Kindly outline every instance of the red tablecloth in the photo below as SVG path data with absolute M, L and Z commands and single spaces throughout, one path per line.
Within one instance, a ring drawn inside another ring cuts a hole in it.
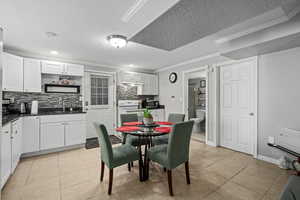
M 143 124 L 142 122 L 124 122 L 123 125 L 126 126 L 135 126 Z
M 156 131 L 162 133 L 169 133 L 171 131 L 171 127 L 158 127 L 154 129 Z
M 172 125 L 175 123 L 164 121 L 157 121 L 154 123 L 161 125 Z
M 116 131 L 121 132 L 129 132 L 138 131 L 141 129 L 139 127 L 131 126 L 122 126 L 117 128 L 116 127 Z

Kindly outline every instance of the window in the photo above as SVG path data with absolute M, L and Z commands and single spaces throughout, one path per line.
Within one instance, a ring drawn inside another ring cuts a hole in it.
M 109 104 L 108 99 L 109 93 L 109 77 L 107 77 L 96 75 L 91 75 L 90 82 L 91 80 L 91 105 L 107 105 Z

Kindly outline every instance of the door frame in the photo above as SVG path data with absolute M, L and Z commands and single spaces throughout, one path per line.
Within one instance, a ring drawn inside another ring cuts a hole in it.
M 112 104 L 113 108 L 114 124 L 114 128 L 117 128 L 117 72 L 112 72 L 93 70 L 84 70 L 84 74 L 82 82 L 83 82 L 83 86 L 82 91 L 83 99 L 82 103 L 84 112 L 88 112 L 87 111 L 88 106 L 86 106 L 86 100 L 87 98 L 85 88 L 86 90 L 86 82 L 87 80 L 86 73 L 90 73 L 103 76 L 109 76 L 113 77 L 113 92 L 112 96 L 113 102 Z M 99 109 L 101 109 L 100 107 Z
M 209 66 L 207 65 L 204 66 L 200 67 L 194 69 L 188 70 L 182 72 L 183 88 L 183 96 L 182 113 L 184 113 L 188 119 L 188 79 L 188 74 L 194 72 L 206 71 L 206 91 L 208 94 L 209 76 Z M 206 109 L 205 120 L 206 118 L 205 125 L 206 123 L 205 128 L 206 131 L 205 136 L 205 144 L 209 143 L 208 140 L 208 136 L 210 133 L 208 124 L 209 118 L 209 105 L 208 107 L 209 101 L 209 96 L 210 95 L 206 94 Z M 199 140 L 199 139 L 192 136 L 193 139 Z
M 254 127 L 253 147 L 253 151 L 251 155 L 255 158 L 257 158 L 258 154 L 258 58 L 257 56 L 249 58 L 240 60 L 232 60 L 215 64 L 213 66 L 219 69 L 218 72 L 217 80 L 218 89 L 217 94 L 218 92 L 217 103 L 217 130 L 215 133 L 216 142 L 216 146 L 220 146 L 220 138 L 221 122 L 221 118 L 220 114 L 221 106 L 220 102 L 221 98 L 220 93 L 221 93 L 220 86 L 220 69 L 221 67 L 225 67 L 228 65 L 236 64 L 246 62 L 252 62 L 254 66 L 253 69 L 253 81 L 252 79 L 253 85 L 252 85 L 254 92 L 253 90 L 254 97 L 253 108 L 254 118 L 253 122 L 254 122 L 253 129 Z

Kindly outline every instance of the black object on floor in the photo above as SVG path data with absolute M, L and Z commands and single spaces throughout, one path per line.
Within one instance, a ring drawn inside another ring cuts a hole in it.
M 98 148 L 99 146 L 99 142 L 97 137 L 93 138 L 90 138 L 86 139 L 86 146 L 85 144 L 86 149 Z M 122 140 L 118 137 L 114 135 L 109 135 L 110 140 L 113 145 L 116 144 L 122 143 Z
M 122 140 L 118 137 L 114 135 L 110 135 L 109 138 L 110 136 L 110 140 L 112 144 L 117 144 L 122 143 Z
M 90 138 L 86 139 L 85 149 L 86 148 L 87 149 L 98 148 L 99 146 L 99 142 L 97 137 L 93 138 Z

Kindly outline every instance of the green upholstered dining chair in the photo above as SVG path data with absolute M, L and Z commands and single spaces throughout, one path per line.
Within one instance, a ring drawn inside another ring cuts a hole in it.
M 126 134 L 127 133 L 122 133 L 123 141 L 122 143 L 125 144 L 129 144 L 133 146 L 136 146 L 148 144 L 147 138 L 143 138 L 139 139 L 138 137 Z M 122 125 L 126 122 L 137 122 L 138 120 L 138 115 L 136 114 L 121 114 L 120 116 L 120 120 Z M 129 168 L 130 170 L 130 167 Z
M 168 122 L 171 122 L 177 124 L 175 123 L 183 122 L 185 118 L 185 114 L 174 113 L 170 113 L 168 117 Z M 168 135 L 165 135 L 161 136 L 153 138 L 153 144 L 156 145 L 164 144 L 168 144 L 169 135 L 168 137 Z
M 122 126 L 125 124 L 123 123 L 130 122 L 137 122 L 138 120 L 138 115 L 136 114 L 120 114 L 120 121 Z M 126 143 L 127 135 L 126 133 L 122 133 L 122 137 L 123 139 L 122 143 L 124 144 Z
M 176 123 L 173 127 L 172 131 L 169 135 L 169 143 L 167 144 L 158 145 L 151 147 L 148 151 L 148 157 L 147 161 L 151 161 L 159 163 L 163 167 L 167 169 L 168 178 L 169 190 L 170 195 L 173 196 L 172 179 L 172 170 L 182 164 L 185 163 L 186 178 L 187 184 L 190 184 L 189 169 L 189 149 L 192 130 L 194 122 L 192 121 L 185 121 L 187 122 Z
M 94 125 L 97 131 L 99 138 L 101 154 L 101 171 L 100 180 L 102 183 L 104 174 L 104 170 L 105 164 L 109 169 L 109 181 L 108 194 L 110 195 L 112 190 L 113 176 L 113 169 L 117 167 L 134 161 L 139 160 L 139 153 L 137 149 L 130 145 L 121 145 L 113 148 L 109 139 L 109 138 L 106 127 L 102 124 L 98 123 L 94 123 Z

